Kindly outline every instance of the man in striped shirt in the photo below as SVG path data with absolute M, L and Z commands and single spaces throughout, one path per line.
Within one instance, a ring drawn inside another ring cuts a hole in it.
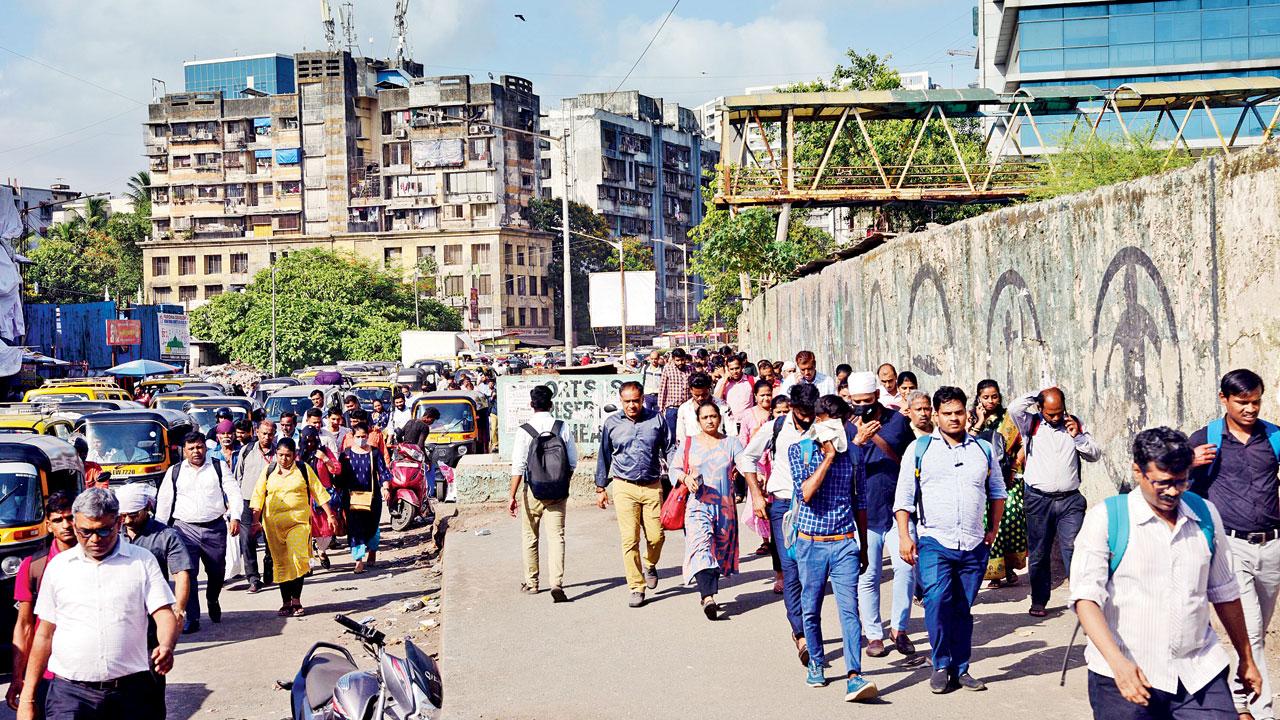
M 690 356 L 682 349 L 676 348 L 670 353 L 670 359 L 662 371 L 658 389 L 657 406 L 665 421 L 669 432 L 668 444 L 673 445 L 678 409 L 690 396 L 689 382 L 692 372 L 689 367 Z

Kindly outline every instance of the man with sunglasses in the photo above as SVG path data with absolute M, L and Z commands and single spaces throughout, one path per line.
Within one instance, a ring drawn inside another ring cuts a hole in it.
M 1187 492 L 1194 454 L 1185 435 L 1164 426 L 1139 432 L 1133 443 L 1132 477 L 1140 489 L 1094 507 L 1087 513 L 1077 540 L 1071 568 L 1070 601 L 1089 640 L 1085 655 L 1089 671 L 1088 692 L 1095 719 L 1139 718 L 1236 720 L 1237 714 L 1228 682 L 1229 658 L 1211 624 L 1209 608 L 1211 604 L 1240 658 L 1236 675 L 1241 688 L 1255 701 L 1263 683 L 1251 649 L 1230 552 L 1216 506 Z
M 12 642 L 12 679 L 6 700 L 11 709 L 17 710 L 28 658 L 39 622 L 34 613 L 34 606 L 48 562 L 60 553 L 76 546 L 76 538 L 73 526 L 72 499 L 66 492 L 55 492 L 46 500 L 44 509 L 45 527 L 51 540 L 47 549 L 23 560 L 16 575 L 14 593 L 17 615 Z M 39 704 L 43 704 L 52 675 L 46 672 L 36 691 Z
M 169 673 L 180 626 L 173 611 L 175 599 L 152 553 L 120 539 L 119 504 L 111 491 L 92 487 L 79 495 L 72 506 L 78 546 L 61 553 L 49 563 L 34 610 L 41 622 L 35 636 L 19 701 L 17 720 L 35 720 L 38 714 L 36 688 L 46 668 L 54 674 L 44 706 L 44 717 L 53 720 L 72 718 L 159 720 L 165 716 L 164 693 L 154 674 Z M 147 652 L 147 617 L 155 620 L 159 646 Z

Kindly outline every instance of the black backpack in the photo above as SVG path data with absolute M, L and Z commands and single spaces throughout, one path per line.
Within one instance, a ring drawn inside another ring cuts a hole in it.
M 525 479 L 535 499 L 545 501 L 555 501 L 566 499 L 569 494 L 569 486 L 572 469 L 569 464 L 566 444 L 561 435 L 562 421 L 556 420 L 548 432 L 540 433 L 528 423 L 524 423 L 521 427 L 531 438 L 525 474 Z

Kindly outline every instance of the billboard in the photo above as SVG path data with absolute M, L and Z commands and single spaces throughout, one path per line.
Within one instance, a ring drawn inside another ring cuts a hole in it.
M 622 295 L 623 273 L 617 272 L 590 273 L 589 280 L 589 308 L 592 327 L 622 327 Z M 656 273 L 652 271 L 627 271 L 625 275 L 626 301 L 626 326 L 656 326 Z
M 115 320 L 107 319 L 106 324 L 106 344 L 112 346 L 135 346 L 141 344 L 142 333 L 141 320 Z
M 551 415 L 556 419 L 564 421 L 570 430 L 580 457 L 594 456 L 598 449 L 601 430 L 605 416 L 604 408 L 609 405 L 619 405 L 619 388 L 623 382 L 641 380 L 641 375 L 541 375 L 499 376 L 497 385 L 498 405 L 503 411 L 495 416 L 499 431 L 499 451 L 504 461 L 508 461 L 516 433 L 524 432 L 519 427 L 531 418 L 533 411 L 530 406 L 530 390 L 539 385 L 547 385 L 553 391 Z
M 187 315 L 183 314 L 167 313 L 157 313 L 158 336 L 161 360 L 188 360 L 190 340 Z

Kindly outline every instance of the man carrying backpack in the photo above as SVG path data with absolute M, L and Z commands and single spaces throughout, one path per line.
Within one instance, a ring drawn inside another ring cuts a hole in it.
M 1251 649 L 1263 681 L 1260 698 L 1251 706 L 1246 703 L 1238 680 L 1230 682 L 1239 715 L 1260 720 L 1275 720 L 1264 650 L 1265 635 L 1280 592 L 1280 483 L 1276 477 L 1280 466 L 1280 428 L 1258 418 L 1264 387 L 1262 378 L 1248 369 L 1236 369 L 1221 378 L 1219 398 L 1225 414 L 1192 434 L 1189 441 L 1194 453 L 1191 472 L 1192 490 L 1210 501 L 1221 515 L 1225 536 L 1221 541 L 1223 548 L 1230 551 Z
M 1194 455 L 1184 434 L 1161 426 L 1140 432 L 1133 442 L 1132 477 L 1141 490 L 1113 497 L 1088 512 L 1076 542 L 1071 571 L 1071 603 L 1089 640 L 1085 655 L 1089 670 L 1088 692 L 1095 719 L 1142 718 L 1236 720 L 1237 714 L 1227 682 L 1229 659 L 1210 623 L 1209 604 L 1213 606 L 1240 658 L 1236 679 L 1254 701 L 1263 683 L 1252 653 L 1237 584 L 1218 511 L 1212 504 L 1187 489 Z
M 551 415 L 553 392 L 548 386 L 540 385 L 530 390 L 530 405 L 534 412 L 530 420 L 519 428 L 513 442 L 509 512 L 514 518 L 520 510 L 526 570 L 526 577 L 520 588 L 521 592 L 532 595 L 539 593 L 539 544 L 544 525 L 551 542 L 549 551 L 551 595 L 554 602 L 568 601 L 563 589 L 565 547 L 564 540 L 565 507 L 569 492 L 569 482 L 577 462 L 577 453 L 571 431 L 567 424 Z

